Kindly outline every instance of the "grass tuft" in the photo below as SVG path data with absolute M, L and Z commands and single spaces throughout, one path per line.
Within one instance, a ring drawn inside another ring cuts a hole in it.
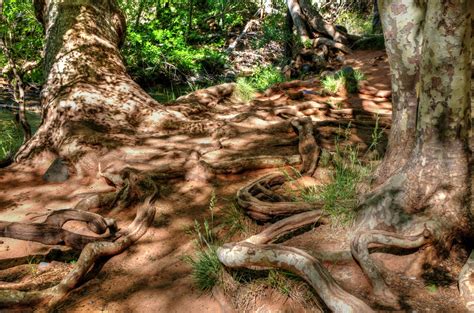
M 194 222 L 194 227 L 188 232 L 196 238 L 197 247 L 197 251 L 194 257 L 188 256 L 184 256 L 184 261 L 192 266 L 192 276 L 195 283 L 198 288 L 203 291 L 209 291 L 220 282 L 222 274 L 223 267 L 216 254 L 218 243 L 217 237 L 214 232 L 214 214 L 217 198 L 213 190 L 209 204 L 209 209 L 211 213 L 211 217 L 210 220 L 204 218 L 202 225 L 196 219 Z
M 337 93 L 341 88 L 345 88 L 348 93 L 356 93 L 359 89 L 359 82 L 366 79 L 364 73 L 359 70 L 350 68 L 343 69 L 332 75 L 328 75 L 323 78 L 321 82 L 323 89 L 327 92 L 333 94 Z
M 257 91 L 250 81 L 246 78 L 242 77 L 239 77 L 236 82 L 237 84 L 235 93 L 238 98 L 242 101 L 244 102 L 248 102 L 252 100 L 255 96 L 256 91 Z
M 211 247 L 197 252 L 194 258 L 187 256 L 183 259 L 192 266 L 192 276 L 195 283 L 198 288 L 203 291 L 208 291 L 212 290 L 212 288 L 220 283 L 222 274 L 223 266 L 219 260 L 216 251 L 216 247 Z

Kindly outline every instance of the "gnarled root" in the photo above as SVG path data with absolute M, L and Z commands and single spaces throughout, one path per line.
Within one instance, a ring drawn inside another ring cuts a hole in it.
M 70 247 L 81 250 L 88 243 L 113 237 L 116 229 L 116 224 L 114 219 L 105 219 L 100 215 L 89 212 L 72 209 L 65 209 L 51 212 L 47 217 L 45 221 L 41 223 L 36 223 L 6 222 L 0 221 L 0 236 L 23 240 L 34 241 L 49 245 L 63 244 Z M 78 234 L 61 228 L 66 222 L 71 220 L 87 222 L 88 229 L 97 234 L 104 234 L 109 229 L 109 233 L 104 236 L 97 237 Z
M 285 174 L 277 173 L 272 173 L 258 179 L 247 186 L 240 189 L 237 194 L 237 201 L 240 206 L 246 210 L 247 214 L 257 221 L 267 221 L 277 217 L 286 216 L 321 208 L 323 204 L 321 203 L 291 202 L 287 199 L 283 199 L 272 190 L 273 189 L 283 184 L 286 180 Z M 286 201 L 272 202 L 276 200 L 284 200 Z
M 348 293 L 342 289 L 318 260 L 300 249 L 267 243 L 273 241 L 277 238 L 286 233 L 319 220 L 324 214 L 320 211 L 313 211 L 299 214 L 280 221 L 274 224 L 259 234 L 251 237 L 244 241 L 237 243 L 226 244 L 218 249 L 217 252 L 219 259 L 226 267 L 233 268 L 267 269 L 271 268 L 284 269 L 292 272 L 298 275 L 307 281 L 315 290 L 328 307 L 335 312 L 372 312 L 371 308 L 362 301 Z
M 474 251 L 472 251 L 467 261 L 463 267 L 459 275 L 458 285 L 461 297 L 462 297 L 465 304 L 466 308 L 469 312 L 474 312 Z
M 431 242 L 432 233 L 425 227 L 424 229 L 420 234 L 408 236 L 401 235 L 391 232 L 377 230 L 361 231 L 355 234 L 351 243 L 351 249 L 353 257 L 358 261 L 362 269 L 369 279 L 372 284 L 374 294 L 382 301 L 387 304 L 396 306 L 398 304 L 398 300 L 390 290 L 382 276 L 382 274 L 378 266 L 370 256 L 369 251 L 369 244 L 376 244 L 407 249 L 418 248 L 430 242 Z
M 158 191 L 156 184 L 146 175 L 130 169 L 125 169 L 118 175 L 107 175 L 109 183 L 119 188 L 115 195 L 108 193 L 106 198 L 93 196 L 78 203 L 77 207 L 90 209 L 99 204 L 116 205 L 121 206 L 146 197 L 145 201 L 138 209 L 134 221 L 125 229 L 117 231 L 115 220 L 93 213 L 76 209 L 67 209 L 54 211 L 48 214 L 44 222 L 31 224 L 0 222 L 1 236 L 19 239 L 36 241 L 46 244 L 64 244 L 75 249 L 82 249 L 79 259 L 72 270 L 56 285 L 47 289 L 30 291 L 6 289 L 0 291 L 0 306 L 7 307 L 32 304 L 43 302 L 47 303 L 45 311 L 55 306 L 70 291 L 83 281 L 90 273 L 95 274 L 102 264 L 98 260 L 102 258 L 116 255 L 122 252 L 143 236 L 153 221 L 156 210 L 152 203 Z M 89 230 L 97 234 L 105 234 L 100 236 L 87 236 L 65 230 L 61 227 L 69 220 L 86 222 Z
M 319 159 L 320 149 L 316 142 L 315 138 L 313 134 L 313 125 L 310 117 L 298 119 L 292 121 L 292 125 L 298 130 L 299 138 L 299 152 L 301 156 L 302 160 L 302 166 L 300 172 L 304 175 L 313 176 L 315 171 L 317 167 L 317 163 Z
M 118 254 L 122 252 L 143 236 L 153 221 L 156 210 L 151 204 L 151 197 L 146 200 L 144 205 L 140 207 L 134 220 L 127 228 L 118 232 L 116 240 L 112 242 L 106 241 L 97 241 L 89 243 L 85 246 L 73 270 L 66 275 L 56 286 L 43 290 L 37 291 L 0 290 L 0 306 L 9 307 L 16 305 L 22 305 L 38 303 L 47 300 L 49 308 L 55 305 L 70 291 L 77 286 L 93 266 L 99 258 Z

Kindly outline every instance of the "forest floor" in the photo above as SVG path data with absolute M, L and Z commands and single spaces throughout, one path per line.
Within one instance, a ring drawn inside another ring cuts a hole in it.
M 106 263 L 98 275 L 70 293 L 66 301 L 58 308 L 60 312 L 230 312 L 221 294 L 214 298 L 211 293 L 203 293 L 194 285 L 189 264 L 184 261 L 184 256 L 195 254 L 194 236 L 188 231 L 194 227 L 195 220 L 202 221 L 210 216 L 209 202 L 214 192 L 217 200 L 214 225 L 223 223 L 225 212 L 232 204 L 236 193 L 239 189 L 260 176 L 276 169 L 266 169 L 230 175 L 219 175 L 210 182 L 193 179 L 170 181 L 156 205 L 159 209 L 153 225 L 137 243 L 123 253 L 112 258 Z M 30 221 L 31 213 L 40 213 L 46 210 L 71 207 L 80 199 L 91 193 L 112 190 L 109 186 L 99 178 L 72 178 L 64 183 L 45 183 L 41 177 L 50 164 L 50 159 L 42 164 L 36 164 L 34 172 L 29 168 L 16 165 L 0 171 L 0 220 L 13 221 Z M 402 300 L 402 311 L 417 312 L 465 312 L 457 288 L 457 275 L 462 265 L 463 252 L 434 268 L 427 269 L 423 276 L 415 265 L 419 263 L 419 252 L 396 255 L 375 251 L 372 255 L 383 262 L 388 271 L 395 274 L 389 283 Z M 281 288 L 273 288 L 268 285 L 249 282 L 247 286 L 240 287 L 227 297 L 236 307 L 236 312 L 321 312 L 318 307 L 292 292 L 281 292 Z M 38 261 L 49 261 L 45 254 L 51 254 L 51 246 L 4 238 L 0 242 L 0 270 L 15 263 L 25 263 L 26 268 L 31 270 L 23 279 L 38 280 L 38 285 L 49 283 L 45 274 L 49 266 L 63 272 L 75 265 L 73 255 L 60 267 L 54 261 L 37 266 Z M 350 227 L 323 225 L 293 237 L 284 244 L 301 248 L 316 255 L 320 251 L 347 251 Z M 359 51 L 345 58 L 344 64 L 360 69 L 367 77 L 366 85 L 381 90 L 390 90 L 390 73 L 385 53 L 381 51 Z M 335 278 L 344 288 L 383 311 L 371 294 L 369 283 L 360 269 L 354 261 L 324 263 Z M 375 107 L 390 110 L 389 100 L 374 96 L 360 94 L 348 96 L 341 94 L 324 98 L 335 103 L 342 101 L 346 107 Z M 120 212 L 115 216 L 121 226 L 129 223 L 134 219 L 135 210 Z M 249 218 L 247 233 L 255 233 L 265 225 L 255 225 Z M 328 177 L 327 169 L 321 168 L 316 176 L 324 179 Z M 316 83 L 307 89 L 317 91 L 322 87 Z M 82 226 L 71 224 L 70 228 L 80 232 Z M 8 275 L 0 273 L 0 281 L 8 281 Z M 245 238 L 245 233 L 233 238 Z M 260 103 L 258 97 L 253 105 Z

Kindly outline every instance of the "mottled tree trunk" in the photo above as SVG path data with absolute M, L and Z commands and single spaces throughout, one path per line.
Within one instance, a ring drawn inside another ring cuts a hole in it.
M 392 123 L 388 146 L 383 163 L 377 170 L 377 182 L 380 183 L 386 180 L 396 170 L 402 167 L 408 159 L 415 145 L 416 121 L 418 98 L 416 87 L 420 76 L 420 64 L 422 37 L 421 23 L 424 18 L 424 8 L 418 6 L 414 0 L 401 0 L 393 1 L 379 0 L 380 13 L 384 32 L 386 49 L 391 69 L 392 81 Z
M 367 196 L 361 207 L 352 245 L 352 252 L 373 284 L 375 294 L 391 305 L 398 302 L 385 283 L 379 270 L 369 256 L 368 245 L 374 243 L 410 248 L 416 245 L 433 244 L 438 250 L 449 249 L 454 238 L 471 235 L 470 189 L 472 183 L 469 168 L 470 153 L 468 146 L 470 124 L 471 32 L 472 5 L 467 0 L 449 1 L 435 0 L 423 4 L 410 0 L 380 1 L 381 13 L 392 72 L 394 100 L 394 115 L 388 151 L 379 171 L 379 183 L 384 182 Z
M 42 150 L 49 150 L 66 158 L 77 159 L 87 151 L 87 146 L 114 145 L 118 137 L 160 128 L 163 119 L 181 117 L 177 112 L 170 113 L 161 108 L 159 104 L 143 91 L 128 75 L 119 51 L 119 46 L 123 40 L 125 29 L 125 20 L 114 0 L 85 1 L 77 2 L 51 0 L 47 1 L 37 0 L 35 4 L 39 20 L 43 23 L 46 33 L 44 68 L 46 75 L 45 83 L 41 95 L 41 102 L 43 113 L 43 123 L 30 141 L 19 150 L 15 159 L 22 160 Z

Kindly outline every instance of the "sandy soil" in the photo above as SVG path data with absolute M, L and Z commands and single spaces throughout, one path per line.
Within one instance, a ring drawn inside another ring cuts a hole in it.
M 64 303 L 57 309 L 61 312 L 227 312 L 226 308 L 209 293 L 202 293 L 193 285 L 190 266 L 183 261 L 183 256 L 194 254 L 193 236 L 186 234 L 196 220 L 200 221 L 209 216 L 208 204 L 213 189 L 218 197 L 217 211 L 229 205 L 238 189 L 269 170 L 262 170 L 238 175 L 220 176 L 211 182 L 187 181 L 170 181 L 157 203 L 158 210 L 153 227 L 133 246 L 125 252 L 108 260 L 99 274 L 72 292 Z M 46 157 L 43 164 L 37 164 L 35 171 L 21 166 L 14 166 L 0 172 L 0 219 L 10 221 L 28 221 L 31 213 L 43 212 L 47 209 L 56 209 L 74 206 L 76 202 L 90 193 L 110 190 L 101 179 L 72 179 L 62 184 L 44 183 L 41 177 L 51 161 Z M 459 261 L 443 264 L 432 270 L 432 276 L 418 276 L 410 271 L 410 265 L 418 258 L 418 253 L 394 256 L 378 252 L 379 258 L 388 261 L 384 264 L 391 271 L 401 274 L 393 280 L 394 289 L 403 297 L 405 305 L 402 311 L 419 312 L 464 312 L 463 307 L 459 300 L 455 279 L 464 255 L 459 253 Z M 289 240 L 286 244 L 306 249 L 313 253 L 319 250 L 347 250 L 347 230 L 325 226 L 312 229 Z M 347 58 L 345 64 L 361 69 L 367 76 L 369 85 L 381 90 L 389 90 L 390 76 L 385 54 L 379 51 L 361 51 Z M 309 309 L 291 297 L 267 288 L 251 299 L 250 311 L 267 312 L 320 312 L 318 308 Z M 369 285 L 362 272 L 354 262 L 336 264 L 326 263 L 327 267 L 344 288 L 374 304 Z M 3 238 L 0 245 L 0 265 L 4 267 L 8 260 L 44 253 L 51 248 L 40 244 Z M 345 107 L 375 107 L 390 109 L 390 103 L 384 98 L 358 94 L 350 96 L 340 95 L 333 100 L 343 102 Z M 117 218 L 121 225 L 127 225 L 134 217 L 132 212 L 120 212 Z M 239 313 L 244 308 L 235 308 Z M 35 311 L 31 308 L 24 311 Z

